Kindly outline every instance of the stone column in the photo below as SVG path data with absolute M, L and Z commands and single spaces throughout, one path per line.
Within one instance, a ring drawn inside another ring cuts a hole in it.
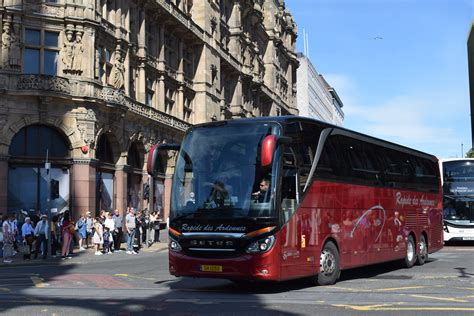
M 165 80 L 164 75 L 160 75 L 158 79 L 158 95 L 155 97 L 157 98 L 158 110 L 164 112 L 165 110 Z
M 115 200 L 113 204 L 115 208 L 121 211 L 125 210 L 127 206 L 127 193 L 128 189 L 127 185 L 128 181 L 128 165 L 120 165 L 116 167 L 115 176 Z
M 167 174 L 165 179 L 164 180 L 164 184 L 163 203 L 163 213 L 162 215 L 165 220 L 169 217 L 170 213 L 171 190 L 172 184 L 172 175 Z
M 165 80 L 164 76 L 165 66 L 165 25 L 161 25 L 159 33 L 159 45 L 158 52 L 159 50 L 158 59 L 159 61 L 158 66 L 158 70 L 161 72 L 157 79 L 158 81 L 158 94 L 156 97 L 158 110 L 164 112 L 165 110 L 165 84 L 164 80 Z
M 138 72 L 138 79 L 139 81 L 137 87 L 136 95 L 139 102 L 144 103 L 146 102 L 146 80 L 145 65 L 147 52 L 146 43 L 146 13 L 144 9 L 139 13 L 139 22 L 138 47 L 139 45 L 138 52 L 139 61 Z
M 231 106 L 232 115 L 235 117 L 241 117 L 242 111 L 242 76 L 239 74 L 236 80 L 238 80 L 237 81 L 233 95 Z
M 94 214 L 96 206 L 96 168 L 92 161 L 84 159 L 85 160 L 74 160 L 71 170 L 71 203 L 72 209 L 76 211 L 76 214 L 80 214 L 84 211 L 90 211 Z
M 8 162 L 6 158 L 0 157 L 0 188 L 4 188 L 0 191 L 0 217 L 5 214 L 6 214 L 7 210 L 8 198 Z

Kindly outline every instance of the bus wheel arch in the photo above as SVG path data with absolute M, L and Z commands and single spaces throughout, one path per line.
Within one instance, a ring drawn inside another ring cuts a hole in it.
M 407 236 L 406 250 L 405 257 L 403 260 L 403 266 L 406 268 L 412 268 L 415 263 L 417 259 L 417 252 L 416 241 L 415 236 L 413 232 L 409 232 L 411 233 Z
M 317 276 L 315 276 L 317 285 L 331 285 L 335 283 L 339 277 L 341 272 L 340 267 L 340 256 L 336 241 L 330 237 L 325 243 L 321 250 L 319 258 L 320 266 L 320 270 Z
M 425 231 L 423 231 L 420 236 L 420 241 L 418 242 L 417 253 L 417 258 L 416 262 L 418 265 L 422 265 L 427 261 L 428 257 L 428 240 L 427 235 Z

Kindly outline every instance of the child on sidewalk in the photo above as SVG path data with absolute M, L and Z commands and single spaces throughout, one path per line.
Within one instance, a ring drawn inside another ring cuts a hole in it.
M 106 226 L 104 229 L 103 240 L 103 245 L 104 253 L 109 254 L 113 252 L 112 249 L 112 235 L 110 232 L 110 228 Z

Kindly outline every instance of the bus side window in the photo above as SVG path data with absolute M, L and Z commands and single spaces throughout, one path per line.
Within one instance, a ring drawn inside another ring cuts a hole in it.
M 285 222 L 287 222 L 292 215 L 295 211 L 297 206 L 299 193 L 298 192 L 297 177 L 296 156 L 294 151 L 292 147 L 287 147 L 284 152 L 283 159 L 283 170 L 281 185 L 281 206 Z
M 281 188 L 281 206 L 284 216 L 284 221 L 287 222 L 296 210 L 297 202 L 297 185 L 296 168 L 290 167 L 284 167 Z

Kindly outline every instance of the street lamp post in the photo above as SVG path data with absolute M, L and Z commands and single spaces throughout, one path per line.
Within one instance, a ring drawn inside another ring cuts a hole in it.
M 48 220 L 47 239 L 47 248 L 46 252 L 48 258 L 51 258 L 51 175 L 50 168 L 51 170 L 51 165 L 48 161 L 48 155 L 49 153 L 47 148 L 45 167 L 47 175 L 47 216 Z

